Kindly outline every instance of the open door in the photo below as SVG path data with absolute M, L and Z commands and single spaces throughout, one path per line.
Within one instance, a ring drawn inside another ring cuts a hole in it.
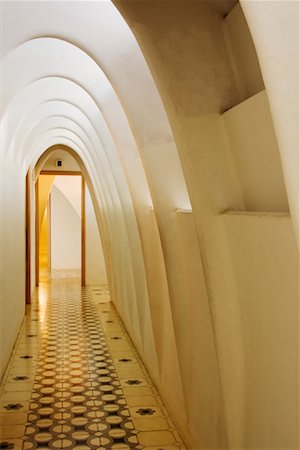
M 80 172 L 70 171 L 52 171 L 42 170 L 38 179 L 37 179 L 35 192 L 36 196 L 36 220 L 35 225 L 36 233 L 35 237 L 36 249 L 36 285 L 38 286 L 41 273 L 43 272 L 41 265 L 41 252 L 43 255 L 43 249 L 47 247 L 47 258 L 48 269 L 51 274 L 51 263 L 52 257 L 51 253 L 52 245 L 52 231 L 54 235 L 53 240 L 54 244 L 56 241 L 57 232 L 52 225 L 55 224 L 55 208 L 53 212 L 53 224 L 52 223 L 52 203 L 51 198 L 53 189 L 50 185 L 51 180 L 45 182 L 45 176 L 57 178 L 68 175 L 69 177 L 74 176 L 80 176 L 81 204 L 79 202 L 79 210 L 81 210 L 81 247 L 80 251 L 81 255 L 81 283 L 84 287 L 86 283 L 86 236 L 85 213 L 85 182 L 84 178 Z M 47 220 L 41 221 L 40 213 L 43 213 L 45 206 L 45 193 L 48 198 L 47 201 Z M 44 245 L 45 235 L 47 236 L 47 246 Z M 57 252 L 53 254 L 53 261 L 55 261 L 55 255 Z M 53 185 L 55 189 L 55 182 L 52 181 Z M 60 218 L 64 217 L 60 214 Z

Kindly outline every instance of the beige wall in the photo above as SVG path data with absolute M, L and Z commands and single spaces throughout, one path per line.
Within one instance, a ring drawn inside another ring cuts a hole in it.
M 257 56 L 254 44 L 252 39 L 248 39 L 250 34 L 248 25 L 239 2 L 235 5 L 224 18 L 222 25 L 224 32 L 224 37 L 234 76 L 239 92 L 239 103 L 251 97 L 264 89 L 264 84 Z
M 7 172 L 6 177 L 1 177 L 2 190 L 4 182 L 6 195 L 2 196 L 1 206 L 6 213 L 1 215 L 1 226 L 0 230 L 1 244 L 1 263 L 0 267 L 1 283 L 0 308 L 0 317 L 2 318 L 0 330 L 0 362 L 1 378 L 5 370 L 19 330 L 24 318 L 25 308 L 25 198 L 25 182 L 26 172 L 22 174 L 21 169 L 14 161 L 5 160 Z M 7 175 L 18 172 L 18 176 L 11 177 Z M 20 205 L 17 209 L 15 205 Z
M 107 284 L 107 276 L 104 257 L 102 244 L 97 222 L 91 198 L 88 188 L 86 188 L 85 193 L 86 234 L 86 285 L 98 285 Z
M 262 70 L 265 85 L 268 93 L 275 130 L 278 141 L 281 161 L 294 228 L 299 246 L 299 156 L 298 152 L 299 144 L 299 41 L 299 2 L 290 1 L 282 2 L 254 2 L 242 0 L 241 5 L 250 28 Z
M 233 108 L 223 114 L 225 124 L 233 154 L 245 203 L 245 208 L 250 211 L 289 211 L 288 203 L 281 165 L 280 156 L 273 125 L 266 91 L 262 91 Z
M 286 214 L 229 213 L 223 215 L 223 221 L 229 241 L 230 251 L 237 281 L 241 314 L 245 369 L 244 386 L 244 425 L 243 448 L 264 448 L 279 449 L 296 448 L 299 437 L 298 433 L 299 379 L 299 303 L 298 259 L 296 242 L 290 216 Z
M 272 371 L 261 358 L 253 370 L 248 344 L 260 329 L 259 321 L 252 321 L 248 329 L 243 321 L 250 286 L 236 269 L 232 259 L 231 239 L 245 251 L 239 254 L 238 264 L 250 277 L 255 286 L 256 298 L 266 297 L 267 302 L 279 302 L 282 292 L 277 295 L 272 288 L 273 278 L 279 279 L 282 268 L 292 265 L 291 278 L 286 280 L 289 305 L 285 324 L 281 324 L 280 339 L 284 339 L 287 323 L 294 320 L 297 296 L 297 264 L 294 247 L 295 243 L 291 228 L 277 227 L 277 221 L 268 229 L 263 222 L 256 223 L 256 229 L 247 222 L 241 240 L 237 231 L 229 239 L 219 214 L 227 210 L 288 211 L 280 161 L 266 94 L 258 94 L 263 88 L 263 82 L 249 32 L 239 7 L 231 12 L 227 2 L 186 2 L 183 9 L 182 2 L 115 2 L 140 43 L 163 100 L 175 138 L 182 169 L 192 207 L 199 252 L 193 243 L 191 255 L 191 230 L 185 229 L 187 222 L 180 218 L 181 233 L 173 238 L 173 250 L 169 252 L 167 242 L 172 236 L 171 225 L 163 220 L 164 212 L 157 209 L 163 248 L 167 265 L 167 274 L 184 399 L 185 418 L 180 417 L 167 397 L 167 402 L 190 448 L 236 448 L 259 447 L 283 448 L 287 445 L 296 445 L 296 424 L 286 419 L 286 415 L 295 417 L 295 404 L 278 411 L 275 418 L 271 406 L 260 409 L 272 394 L 275 403 L 283 396 L 287 405 L 284 385 L 288 383 L 292 392 L 297 392 L 296 378 L 277 367 L 278 385 L 270 388 L 265 384 Z M 198 354 L 199 364 L 187 379 L 184 370 L 190 330 L 196 329 L 201 317 L 206 317 L 207 328 L 202 328 L 198 340 L 205 347 Z M 178 260 L 188 262 L 191 257 L 190 267 L 197 267 L 197 282 L 183 280 L 189 273 L 178 267 Z M 281 354 L 274 340 L 261 337 L 260 344 L 272 354 Z M 286 352 L 291 372 L 298 372 L 291 345 Z M 268 248 L 262 249 L 256 241 L 258 232 L 269 238 Z M 272 248 L 279 238 L 286 250 L 283 256 Z M 246 50 L 251 48 L 251 76 L 245 63 Z M 197 315 L 196 311 L 205 307 L 198 303 L 207 296 L 207 308 Z M 206 391 L 207 397 L 202 397 L 201 384 L 203 379 L 207 380 Z M 164 201 L 166 210 L 167 198 L 164 190 L 160 189 L 160 202 Z M 154 174 L 150 177 L 152 185 L 161 183 Z M 265 333 L 271 334 L 272 324 L 267 322 Z M 185 285 L 194 286 L 194 292 L 181 289 Z M 188 394 L 187 383 L 193 387 L 193 398 Z M 269 434 L 273 428 L 276 438 L 268 440 Z M 258 272 L 263 279 L 257 284 L 255 277 Z M 182 249 L 181 259 L 176 252 L 177 245 Z M 258 416 L 260 420 L 260 428 L 255 431 Z M 196 408 L 198 408 L 198 421 L 194 422 Z M 255 402 L 249 401 L 252 394 L 257 397 Z M 205 355 L 203 367 L 201 357 L 202 351 Z M 180 292 L 181 304 L 175 297 Z M 261 319 L 263 315 L 260 309 L 257 314 Z M 187 311 L 192 310 L 194 314 L 190 317 Z M 180 283 L 175 292 L 176 280 Z M 171 265 L 176 259 L 177 267 Z
M 41 230 L 43 220 L 45 211 L 47 204 L 50 192 L 55 179 L 55 175 L 41 175 L 39 179 L 39 183 L 38 187 L 39 191 L 39 229 Z
M 58 187 L 54 184 L 51 191 L 51 271 L 62 270 L 81 270 L 81 218 L 70 201 Z M 75 177 L 78 178 L 77 183 L 72 180 L 73 189 L 77 191 L 77 195 L 81 197 L 81 177 Z

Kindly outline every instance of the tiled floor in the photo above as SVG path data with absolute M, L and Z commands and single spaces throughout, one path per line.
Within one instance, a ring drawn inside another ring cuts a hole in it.
M 27 315 L 1 388 L 0 407 L 0 449 L 59 449 L 96 450 L 113 449 L 184 450 L 182 442 L 148 374 L 135 351 L 109 298 L 108 288 L 103 287 L 81 288 L 78 280 L 58 278 L 48 284 L 44 281 L 38 290 Z

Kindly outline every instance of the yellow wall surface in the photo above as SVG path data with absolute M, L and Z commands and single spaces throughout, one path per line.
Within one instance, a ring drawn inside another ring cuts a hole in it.
M 254 44 L 252 39 L 249 39 L 249 30 L 248 25 L 239 2 L 235 5 L 224 18 L 223 24 L 224 36 L 229 56 L 235 79 L 239 92 L 239 103 L 251 97 L 264 89 L 264 84 Z
M 51 189 L 55 179 L 55 175 L 40 175 L 39 180 L 39 228 L 41 231 L 42 227 L 42 223 L 44 218 L 44 215 L 48 200 Z
M 47 208 L 45 210 L 43 219 L 40 232 L 39 249 L 39 261 L 40 267 L 42 270 L 46 270 L 49 268 L 48 241 L 48 231 L 47 227 L 48 223 L 48 219 Z
M 259 211 L 288 212 L 289 208 L 281 165 L 280 156 L 271 116 L 267 95 L 264 90 L 231 109 L 223 114 L 225 124 L 233 154 L 245 203 L 245 208 L 250 211 Z
M 244 401 L 243 405 L 244 423 L 243 448 L 266 448 L 271 449 L 286 448 L 294 448 L 298 440 L 299 374 L 299 280 L 297 247 L 290 215 L 282 213 L 266 214 L 237 212 L 224 214 L 222 218 L 227 233 L 239 296 L 239 308 L 241 312 L 244 370 Z

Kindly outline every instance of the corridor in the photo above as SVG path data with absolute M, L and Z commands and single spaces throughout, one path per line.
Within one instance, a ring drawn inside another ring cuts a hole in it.
M 134 348 L 110 300 L 108 288 L 104 286 L 81 288 L 78 278 L 54 278 L 50 284 L 44 277 L 40 286 L 35 292 L 32 303 L 27 314 L 1 387 L 0 412 L 0 449 L 78 449 L 125 449 L 184 450 L 182 442 L 155 387 Z
M 0 0 L 0 449 L 60 449 L 237 450 L 300 450 L 299 393 L 300 366 L 299 323 L 300 176 L 299 169 L 299 1 L 209 0 Z M 48 284 L 44 271 L 51 273 L 52 282 Z

